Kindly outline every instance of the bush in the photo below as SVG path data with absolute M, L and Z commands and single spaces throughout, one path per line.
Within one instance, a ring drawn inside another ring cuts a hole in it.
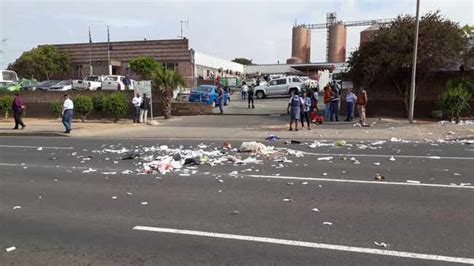
M 117 92 L 118 93 L 114 93 L 110 96 L 105 99 L 105 111 L 110 114 L 114 117 L 114 122 L 117 122 L 122 115 L 123 117 L 126 113 L 127 115 L 128 107 L 128 102 L 123 93 Z
M 51 103 L 49 107 L 52 113 L 58 117 L 59 118 L 61 118 L 63 104 L 60 102 L 54 102 L 52 103 Z
M 103 96 L 95 96 L 93 99 L 93 106 L 94 110 L 98 113 L 102 113 L 106 112 L 105 107 L 106 101 L 106 97 L 102 95 Z
M 448 117 L 451 122 L 454 117 L 456 119 L 456 123 L 459 123 L 460 119 L 460 113 L 465 110 L 470 110 L 469 102 L 472 97 L 471 93 L 467 87 L 464 87 L 462 83 L 456 84 L 452 82 L 448 82 L 448 86 L 446 90 L 440 95 L 438 104 L 442 111 L 444 115 Z
M 11 96 L 2 96 L 4 97 L 0 97 L 0 114 L 4 114 L 4 117 L 7 118 L 8 118 L 9 112 L 11 110 L 13 101 L 14 98 Z
M 85 122 L 87 116 L 93 109 L 93 102 L 92 97 L 88 96 L 78 96 L 74 98 L 74 110 L 80 114 L 81 116 L 81 122 Z

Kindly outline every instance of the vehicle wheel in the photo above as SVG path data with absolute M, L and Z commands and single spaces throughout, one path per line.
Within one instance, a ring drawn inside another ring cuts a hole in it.
M 263 99 L 265 96 L 264 92 L 262 91 L 258 91 L 256 94 L 257 99 Z
M 99 87 L 95 90 L 101 90 L 103 88 Z

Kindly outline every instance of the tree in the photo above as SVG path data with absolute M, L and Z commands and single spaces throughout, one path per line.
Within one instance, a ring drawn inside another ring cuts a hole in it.
M 387 26 L 382 26 L 373 39 L 352 53 L 348 63 L 350 76 L 356 85 L 370 86 L 377 80 L 385 79 L 391 81 L 394 87 L 404 99 L 406 111 L 408 107 L 412 62 L 415 21 L 415 17 L 408 16 L 400 16 L 393 22 Z M 420 19 L 417 65 L 417 87 L 427 79 L 430 72 L 436 71 L 456 65 L 460 60 L 467 47 L 467 39 L 459 25 L 443 17 L 438 11 L 428 13 Z
M 454 117 L 457 124 L 460 122 L 460 113 L 465 110 L 469 110 L 470 108 L 469 102 L 472 97 L 470 90 L 472 90 L 472 86 L 468 82 L 451 80 L 447 84 L 447 89 L 440 95 L 438 104 L 443 111 L 443 115 L 447 116 L 451 122 Z
M 81 121 L 84 123 L 87 117 L 93 109 L 94 108 L 93 101 L 92 97 L 88 96 L 78 96 L 74 98 L 74 105 L 75 111 L 77 111 L 81 116 Z
M 253 65 L 252 59 L 242 58 L 236 58 L 231 61 L 234 62 L 244 65 Z
M 127 112 L 129 108 L 127 99 L 126 98 L 123 93 L 119 92 L 117 92 L 110 95 L 111 96 L 105 98 L 105 111 L 110 114 L 114 117 L 114 121 L 115 123 L 119 120 L 121 116 L 124 116 Z
M 69 58 L 67 54 L 58 50 L 56 47 L 49 45 L 44 45 L 22 53 L 22 55 L 13 63 L 8 66 L 8 69 L 13 70 L 23 77 L 34 78 L 42 80 L 46 79 L 48 80 L 52 75 L 68 71 L 69 67 Z
M 163 110 L 165 119 L 171 118 L 171 103 L 173 90 L 180 86 L 184 86 L 186 85 L 182 76 L 177 72 L 173 70 L 166 69 L 158 62 L 150 57 L 143 56 L 132 59 L 130 62 L 130 66 L 131 70 L 143 78 L 152 80 L 152 90 L 159 93 L 161 97 L 163 105 Z

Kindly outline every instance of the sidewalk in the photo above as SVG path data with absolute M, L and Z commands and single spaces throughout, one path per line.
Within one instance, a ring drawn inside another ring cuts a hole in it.
M 474 125 L 457 125 L 448 123 L 442 124 L 437 122 L 419 121 L 415 124 L 409 124 L 406 120 L 398 119 L 369 119 L 368 122 L 373 125 L 367 128 L 355 127 L 354 123 L 342 122 L 333 123 L 329 122 L 322 125 L 313 126 L 311 130 L 301 129 L 297 132 L 288 132 L 288 117 L 272 115 L 251 116 L 217 115 L 209 115 L 207 116 L 193 116 L 177 117 L 170 120 L 157 119 L 158 125 L 133 124 L 130 120 L 124 120 L 114 123 L 107 121 L 88 121 L 84 123 L 74 121 L 72 134 L 63 134 L 64 128 L 59 120 L 35 119 L 24 119 L 27 126 L 24 130 L 12 130 L 13 124 L 12 119 L 6 120 L 0 120 L 0 136 L 18 135 L 31 136 L 57 136 L 80 137 L 113 138 L 173 138 L 231 140 L 236 139 L 262 140 L 271 134 L 277 135 L 283 139 L 304 139 L 308 140 L 321 139 L 366 140 L 388 140 L 393 137 L 404 140 L 430 140 L 464 138 L 474 138 Z

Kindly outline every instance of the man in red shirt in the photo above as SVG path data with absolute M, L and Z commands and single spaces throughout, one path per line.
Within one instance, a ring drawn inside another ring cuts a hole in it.
M 14 115 L 15 123 L 15 127 L 12 129 L 16 129 L 20 128 L 17 126 L 21 125 L 21 129 L 23 129 L 26 127 L 24 123 L 23 122 L 21 117 L 25 107 L 23 97 L 18 94 L 20 93 L 15 93 L 15 97 L 12 104 L 12 110 Z

